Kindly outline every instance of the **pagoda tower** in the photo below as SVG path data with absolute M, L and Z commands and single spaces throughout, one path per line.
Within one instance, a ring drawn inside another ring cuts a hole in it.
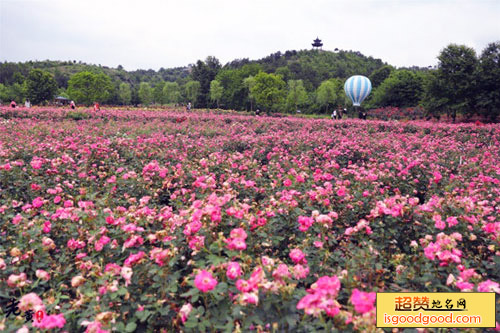
M 312 45 L 314 50 L 315 49 L 321 49 L 323 45 L 322 41 L 317 37 L 313 42 Z

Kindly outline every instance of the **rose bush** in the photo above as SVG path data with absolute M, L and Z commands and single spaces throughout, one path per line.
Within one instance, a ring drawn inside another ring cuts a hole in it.
M 46 329 L 95 332 L 128 331 L 318 331 L 325 330 L 352 331 L 375 330 L 375 291 L 499 291 L 500 261 L 500 125 L 455 125 L 421 122 L 343 121 L 258 117 L 230 114 L 169 112 L 150 110 L 121 110 L 83 111 L 87 116 L 74 119 L 60 108 L 12 109 L 0 108 L 0 295 L 3 307 L 0 328 L 8 331 Z M 10 298 L 21 300 L 22 315 L 5 317 L 6 304 Z M 23 313 L 31 309 L 43 309 L 45 319 L 26 323 Z
M 369 117 L 380 120 L 403 120 L 407 119 L 412 120 L 424 119 L 426 116 L 425 110 L 420 107 L 410 107 L 404 108 L 394 107 L 388 106 L 390 107 L 385 107 L 373 109 L 368 110 Z

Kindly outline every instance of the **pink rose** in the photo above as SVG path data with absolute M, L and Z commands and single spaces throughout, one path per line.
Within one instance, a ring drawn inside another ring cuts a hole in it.
M 307 265 L 305 266 L 298 264 L 293 267 L 293 274 L 295 279 L 297 279 L 297 280 L 306 278 L 309 273 L 309 268 Z
M 38 269 L 37 271 L 36 269 L 36 274 L 37 278 L 38 278 L 45 281 L 49 281 L 50 279 L 50 274 L 44 270 Z
M 45 310 L 45 306 L 44 306 L 43 302 L 38 295 L 32 292 L 21 297 L 20 301 L 18 306 L 20 310 L 26 312 L 24 311 L 32 310 L 36 312 L 36 311 L 41 310 Z
M 230 234 L 230 237 L 234 239 L 241 239 L 245 240 L 247 237 L 247 235 L 244 229 L 240 228 L 236 228 L 232 230 Z
M 253 286 L 247 280 L 239 279 L 238 281 L 237 279 L 236 285 L 237 289 L 241 292 L 248 292 L 252 290 L 253 288 Z
M 229 279 L 235 279 L 242 275 L 241 267 L 240 266 L 238 262 L 231 262 L 227 265 L 227 269 L 226 274 Z
M 36 208 L 40 208 L 44 203 L 42 198 L 40 197 L 38 197 L 34 199 L 32 203 L 32 206 Z
M 39 323 L 36 319 L 32 324 L 35 328 L 36 327 L 44 329 L 63 328 L 66 323 L 66 321 L 63 314 L 60 314 L 56 315 L 45 315 Z
M 433 175 L 434 177 L 433 181 L 437 184 L 442 179 L 442 175 L 437 171 L 434 171 Z
M 41 160 L 38 159 L 34 160 L 36 159 L 32 160 L 30 164 L 33 168 L 34 169 L 40 169 L 43 163 Z
M 179 312 L 179 315 L 181 319 L 182 323 L 185 323 L 189 315 L 193 308 L 193 306 L 189 303 L 187 303 L 182 306 Z
M 12 219 L 12 224 L 17 225 L 21 222 L 22 218 L 23 218 L 22 215 L 18 214 Z
M 201 291 L 203 292 L 207 292 L 214 289 L 218 283 L 216 279 L 214 278 L 213 277 L 211 273 L 205 270 L 201 270 L 201 272 L 200 272 L 196 275 L 194 283 L 197 288 Z
M 443 222 L 441 216 L 436 214 L 436 215 L 433 216 L 433 219 L 435 223 L 435 227 L 438 229 L 443 230 L 446 228 L 446 225 L 444 221 Z
M 482 282 L 478 285 L 477 290 L 480 292 L 495 292 L 500 294 L 500 290 L 499 283 L 491 281 L 492 280 L 488 280 L 483 282 Z
M 290 251 L 289 256 L 293 261 L 296 264 L 303 264 L 301 263 L 307 264 L 307 260 L 305 258 L 305 254 L 299 249 L 294 249 Z
M 337 191 L 337 195 L 340 197 L 341 197 L 345 196 L 346 192 L 346 188 L 344 186 L 340 187 Z
M 355 288 L 352 292 L 351 299 L 351 303 L 354 305 L 355 309 L 358 313 L 363 314 L 367 312 L 370 312 L 373 308 L 374 310 L 374 303 L 376 299 L 376 294 L 377 293 L 373 292 L 368 293 L 360 291 L 359 290 Z

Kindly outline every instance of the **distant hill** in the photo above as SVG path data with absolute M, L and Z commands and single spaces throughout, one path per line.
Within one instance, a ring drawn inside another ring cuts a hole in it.
M 316 88 L 322 81 L 333 77 L 344 78 L 356 74 L 369 75 L 375 70 L 387 64 L 381 60 L 365 56 L 359 52 L 341 50 L 337 52 L 317 50 L 304 50 L 298 51 L 292 50 L 283 53 L 279 51 L 259 60 L 237 59 L 226 64 L 223 69 L 238 69 L 247 64 L 259 64 L 265 72 L 282 74 L 285 80 L 294 79 L 302 79 L 309 89 Z M 141 82 L 170 81 L 178 81 L 188 78 L 190 71 L 190 66 L 171 68 L 161 68 L 157 71 L 151 69 L 145 70 L 126 71 L 121 65 L 116 68 L 73 61 L 59 61 L 46 60 L 42 61 L 31 61 L 19 63 L 8 62 L 0 63 L 0 83 L 8 85 L 15 83 L 19 79 L 19 75 L 26 77 L 32 68 L 39 68 L 50 72 L 54 75 L 59 87 L 66 88 L 70 76 L 81 71 L 101 72 L 109 75 L 114 82 L 125 82 L 135 85 Z
M 359 52 L 339 50 L 335 52 L 323 50 L 303 50 L 297 51 L 293 50 L 282 53 L 279 51 L 261 59 L 252 61 L 248 59 L 238 59 L 226 64 L 225 68 L 237 69 L 247 64 L 256 63 L 261 65 L 264 71 L 272 73 L 277 73 L 282 75 L 287 82 L 290 79 L 296 80 L 302 79 L 308 88 L 317 88 L 322 81 L 332 78 L 345 78 L 356 74 L 368 76 L 375 70 L 387 64 L 380 59 L 365 56 Z
M 121 65 L 116 68 L 112 68 L 105 66 L 89 64 L 73 61 L 58 61 L 47 60 L 43 61 L 31 61 L 20 63 L 6 62 L 0 64 L 0 83 L 9 85 L 15 83 L 19 75 L 26 77 L 32 68 L 42 69 L 52 73 L 54 75 L 59 87 L 66 88 L 70 76 L 81 71 L 88 71 L 107 74 L 114 81 L 126 82 L 134 85 L 144 81 L 146 82 L 161 81 L 176 81 L 187 77 L 190 71 L 189 67 L 181 67 L 165 69 L 161 68 L 157 72 L 151 69 L 145 70 L 125 71 Z

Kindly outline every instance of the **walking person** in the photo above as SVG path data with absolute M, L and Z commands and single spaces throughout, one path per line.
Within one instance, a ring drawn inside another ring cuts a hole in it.
M 334 110 L 332 114 L 332 119 L 336 120 L 337 118 L 337 110 Z

